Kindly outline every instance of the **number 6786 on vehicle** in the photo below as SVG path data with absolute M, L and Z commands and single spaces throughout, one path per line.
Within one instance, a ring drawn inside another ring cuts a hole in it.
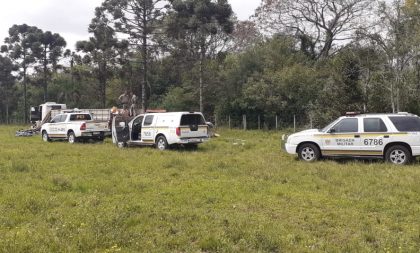
M 361 157 L 380 158 L 394 164 L 401 165 L 409 163 L 413 158 L 420 155 L 420 118 L 416 115 L 407 113 L 387 114 L 365 114 L 349 113 L 345 116 L 339 118 L 321 130 L 317 129 L 308 130 L 296 133 L 289 136 L 285 135 L 282 137 L 283 147 L 289 154 L 297 154 L 300 159 L 307 162 L 312 162 L 317 160 L 322 157 Z

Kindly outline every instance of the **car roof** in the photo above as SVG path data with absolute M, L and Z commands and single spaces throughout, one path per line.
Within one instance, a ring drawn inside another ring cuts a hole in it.
M 347 118 L 364 117 L 382 117 L 386 116 L 399 117 L 418 117 L 417 115 L 409 113 L 405 113 L 405 112 L 403 113 L 367 113 L 363 114 L 347 115 L 342 117 Z

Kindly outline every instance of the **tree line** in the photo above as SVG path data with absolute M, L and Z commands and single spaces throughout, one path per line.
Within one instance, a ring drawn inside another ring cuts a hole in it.
M 390 112 L 407 111 L 420 114 L 420 0 L 373 1 L 369 0 L 263 0 L 248 21 L 238 21 L 227 0 L 105 0 L 95 10 L 94 16 L 88 28 L 91 37 L 77 43 L 73 51 L 66 48 L 66 41 L 58 34 L 25 24 L 12 26 L 1 47 L 0 62 L 0 117 L 4 122 L 14 117 L 27 121 L 29 107 L 49 100 L 67 104 L 71 107 L 88 107 L 107 108 L 118 104 L 118 95 L 126 91 L 131 91 L 140 97 L 141 108 L 163 108 L 169 111 L 188 110 L 202 111 L 208 116 L 240 118 L 244 115 L 259 115 L 264 122 L 272 122 L 276 116 L 284 126 L 291 124 L 295 117 L 302 122 L 312 122 L 318 127 L 347 111 L 374 112 Z

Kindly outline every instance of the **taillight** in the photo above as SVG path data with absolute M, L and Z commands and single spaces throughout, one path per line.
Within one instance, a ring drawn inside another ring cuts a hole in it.
M 86 130 L 86 123 L 82 123 L 81 127 L 80 125 L 80 130 Z
M 182 128 L 178 127 L 176 129 L 176 134 L 177 136 L 181 136 L 181 129 Z

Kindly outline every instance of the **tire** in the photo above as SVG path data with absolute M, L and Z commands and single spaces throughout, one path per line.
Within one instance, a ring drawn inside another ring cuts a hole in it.
M 42 138 L 44 142 L 50 142 L 51 140 L 48 135 L 46 131 L 43 131 L 42 134 Z
M 68 133 L 68 142 L 71 144 L 73 144 L 77 142 L 78 140 L 74 133 L 74 131 L 73 133 L 72 131 Z
M 319 149 L 316 145 L 309 143 L 305 143 L 307 144 L 304 144 L 299 147 L 298 154 L 299 159 L 306 162 L 314 162 L 318 160 L 321 156 L 321 154 Z
M 169 149 L 169 146 L 165 137 L 163 136 L 159 136 L 156 140 L 156 141 L 155 145 L 157 149 L 162 151 L 165 150 Z
M 126 142 L 118 142 L 117 144 L 118 148 L 122 149 L 127 147 L 128 146 Z
M 410 151 L 404 146 L 400 145 L 396 145 L 387 149 L 386 153 L 385 154 L 385 160 L 390 163 L 397 165 L 405 165 L 411 162 L 412 160 L 412 156 Z

